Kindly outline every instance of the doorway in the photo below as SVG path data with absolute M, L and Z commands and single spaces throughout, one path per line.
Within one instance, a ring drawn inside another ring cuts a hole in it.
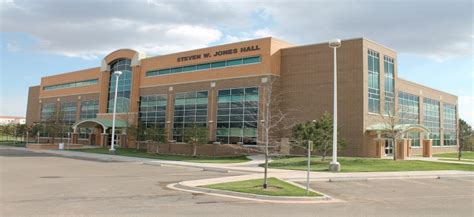
M 385 142 L 385 156 L 393 156 L 393 141 L 388 139 L 384 140 Z

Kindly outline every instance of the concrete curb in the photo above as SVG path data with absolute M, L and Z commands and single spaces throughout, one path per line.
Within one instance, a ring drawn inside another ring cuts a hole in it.
M 226 173 L 236 172 L 243 173 L 249 173 L 248 171 L 242 170 L 224 169 L 225 168 L 212 167 L 197 165 L 186 165 L 173 163 L 172 161 L 170 162 L 155 162 L 152 161 L 148 162 L 143 162 L 142 164 L 146 165 L 159 166 L 163 166 L 165 165 L 172 166 L 189 167 L 194 168 L 201 169 L 204 171 L 208 171 Z
M 34 150 L 18 147 L 1 146 L 2 149 L 22 150 L 34 152 L 81 159 L 94 159 L 107 162 L 132 162 L 141 163 L 147 165 L 161 166 L 166 165 L 201 169 L 205 171 L 209 171 L 227 173 L 234 172 L 252 174 L 259 174 L 263 173 L 263 169 L 261 171 L 249 168 L 249 169 L 238 167 L 236 168 L 232 167 L 238 165 L 215 165 L 217 166 L 190 163 L 177 161 L 156 160 L 152 159 L 114 155 L 110 155 L 69 151 Z M 461 171 L 440 171 L 432 171 L 437 173 L 427 174 L 374 174 L 347 176 L 332 177 L 328 174 L 317 174 L 311 175 L 311 181 L 325 181 L 332 182 L 355 181 L 382 180 L 387 179 L 435 179 L 457 177 L 474 177 L 474 173 L 463 171 L 465 174 L 460 174 Z M 279 173 L 283 174 L 287 172 L 296 172 L 294 171 L 286 171 L 278 169 L 272 169 L 276 171 L 274 176 L 289 181 L 306 181 L 306 178 L 301 177 L 299 178 L 294 178 L 278 175 Z M 418 171 L 421 172 L 428 172 L 426 171 Z M 410 171 L 413 173 L 417 171 Z M 456 172 L 453 174 L 449 173 Z
M 336 182 L 362 181 L 379 180 L 384 180 L 405 179 L 440 179 L 451 178 L 470 177 L 474 177 L 474 174 L 440 174 L 436 175 L 410 175 L 388 176 L 383 176 L 375 177 L 371 176 L 361 177 L 350 177 L 318 178 L 313 178 L 310 180 L 315 181 Z M 306 179 L 302 178 L 289 178 L 288 180 L 300 182 L 302 181 L 306 181 Z
M 300 197 L 278 196 L 274 196 L 260 195 L 245 193 L 212 189 L 207 188 L 190 186 L 184 185 L 180 183 L 174 183 L 166 186 L 171 189 L 176 190 L 194 193 L 203 194 L 214 196 L 253 201 L 271 203 L 283 203 L 298 204 L 319 203 L 338 202 L 342 202 L 339 200 L 335 200 L 330 197 L 319 192 L 316 192 L 323 195 L 318 197 Z

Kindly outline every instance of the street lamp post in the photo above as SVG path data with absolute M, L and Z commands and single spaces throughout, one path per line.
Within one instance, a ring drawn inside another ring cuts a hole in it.
M 334 39 L 329 42 L 329 47 L 333 48 L 333 54 L 334 60 L 333 59 L 334 70 L 334 86 L 333 105 L 334 103 L 333 110 L 333 151 L 332 160 L 329 167 L 329 170 L 333 172 L 339 172 L 340 170 L 340 165 L 338 161 L 337 163 L 337 58 L 336 49 L 340 47 L 341 45 L 341 40 L 339 39 Z
M 118 88 L 118 84 L 119 76 L 123 73 L 120 71 L 115 71 L 114 74 L 116 76 L 115 91 L 114 101 L 113 110 L 112 127 L 111 145 L 109 151 L 113 153 L 114 152 L 115 152 L 114 144 L 115 140 L 115 126 L 116 110 L 117 96 Z

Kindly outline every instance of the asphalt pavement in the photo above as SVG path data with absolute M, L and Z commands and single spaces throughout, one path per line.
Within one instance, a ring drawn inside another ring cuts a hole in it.
M 167 184 L 190 180 L 242 175 L 236 172 L 227 173 L 207 171 L 197 168 L 173 166 L 156 166 L 133 162 L 96 161 L 88 159 L 65 158 L 52 155 L 19 150 L 0 149 L 0 161 L 1 193 L 0 216 L 171 216 L 340 216 L 474 216 L 474 179 L 469 177 L 430 179 L 404 179 L 334 182 L 313 182 L 311 187 L 337 199 L 339 201 L 315 204 L 277 204 L 249 201 L 176 191 L 167 188 Z

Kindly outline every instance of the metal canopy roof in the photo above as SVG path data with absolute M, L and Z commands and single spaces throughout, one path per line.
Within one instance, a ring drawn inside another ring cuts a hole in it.
M 420 124 L 396 124 L 394 128 L 395 130 L 405 132 L 420 132 L 429 133 L 430 131 L 429 129 L 424 126 Z M 391 130 L 392 127 L 388 124 L 380 123 L 376 124 L 374 124 L 366 128 L 368 129 L 365 130 L 370 131 L 384 131 Z
M 112 121 L 110 120 L 105 119 L 93 118 L 94 119 L 89 119 L 81 120 L 73 124 L 72 127 L 74 130 L 78 127 L 93 127 L 97 125 L 101 125 L 103 127 L 104 131 L 108 128 L 112 127 Z M 127 123 L 125 121 L 116 119 L 115 122 L 115 127 L 118 128 L 123 128 L 127 127 Z

